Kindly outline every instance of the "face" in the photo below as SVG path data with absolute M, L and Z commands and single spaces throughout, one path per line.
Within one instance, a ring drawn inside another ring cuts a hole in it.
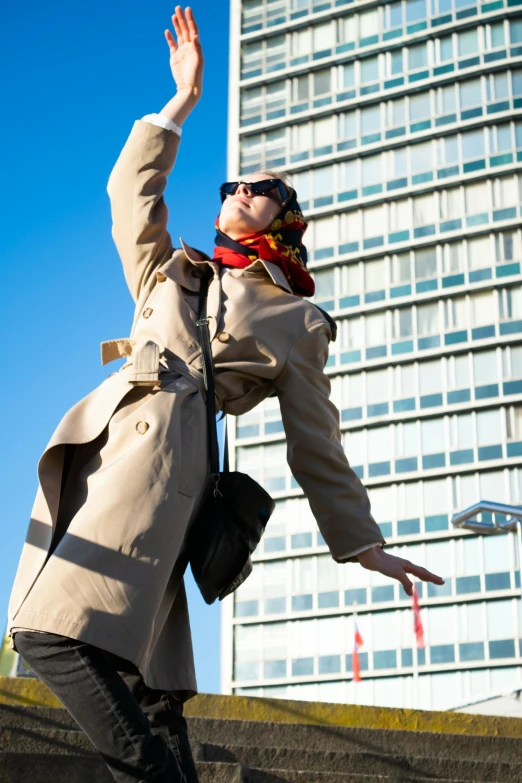
M 219 217 L 219 229 L 236 241 L 244 235 L 257 232 L 268 227 L 280 211 L 282 203 L 279 192 L 276 188 L 267 195 L 257 195 L 253 193 L 248 184 L 241 182 L 235 194 L 226 198 L 222 205 Z M 248 182 L 253 182 L 271 178 L 271 175 L 264 173 L 257 173 L 244 176 Z

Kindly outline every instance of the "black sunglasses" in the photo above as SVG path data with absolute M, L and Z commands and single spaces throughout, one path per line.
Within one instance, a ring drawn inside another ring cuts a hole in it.
M 276 178 L 252 182 L 226 182 L 222 184 L 220 188 L 221 202 L 223 203 L 227 197 L 235 194 L 238 188 L 239 184 L 247 184 L 255 195 L 264 195 L 270 198 L 275 198 L 270 192 L 277 188 L 284 206 L 286 200 L 290 198 L 290 193 L 282 181 Z

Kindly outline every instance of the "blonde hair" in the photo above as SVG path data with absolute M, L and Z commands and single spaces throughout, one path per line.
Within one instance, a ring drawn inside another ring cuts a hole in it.
M 271 178 L 278 178 L 282 180 L 286 187 L 293 187 L 290 178 L 290 174 L 284 170 L 280 171 L 272 170 L 265 170 L 257 173 L 264 173 L 270 175 Z

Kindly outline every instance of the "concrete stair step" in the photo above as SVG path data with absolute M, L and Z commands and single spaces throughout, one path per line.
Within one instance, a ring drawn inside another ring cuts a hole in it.
M 421 746 L 424 758 L 473 759 L 479 761 L 520 762 L 520 742 L 519 738 L 450 734 L 390 729 L 369 729 L 337 726 L 232 720 L 187 717 L 190 738 L 195 748 L 201 743 L 220 745 L 234 745 L 276 748 L 304 748 L 308 750 L 350 752 L 388 753 L 394 755 L 417 756 Z M 62 708 L 0 704 L 0 728 L 24 730 L 33 736 L 53 730 L 78 731 L 79 727 L 66 710 Z M 77 747 L 77 738 L 71 737 L 70 741 Z M 61 742 L 67 742 L 66 738 L 57 736 Z
M 468 783 L 470 782 L 455 779 L 429 778 L 418 777 L 414 778 L 403 778 L 399 777 L 391 778 L 387 776 L 356 774 L 345 774 L 318 772 L 279 770 L 271 770 L 251 769 L 243 772 L 242 783 L 398 783 L 402 782 L 407 783 Z M 491 780 L 487 783 L 502 783 L 502 781 Z
M 395 754 L 369 753 L 354 753 L 315 751 L 306 749 L 269 748 L 250 746 L 203 744 L 201 759 L 205 761 L 217 761 L 239 763 L 245 767 L 267 770 L 297 770 L 315 773 L 358 774 L 385 776 L 392 780 L 415 780 L 419 778 L 448 779 L 458 779 L 478 783 L 486 783 L 493 780 L 500 780 L 504 783 L 520 783 L 522 779 L 522 763 L 491 762 L 472 760 L 457 760 L 450 758 L 426 758 L 420 755 L 423 751 L 419 748 L 414 756 L 406 756 Z
M 208 718 L 187 718 L 191 738 L 201 743 L 220 745 L 230 744 L 247 746 L 327 751 L 385 753 L 393 755 L 417 756 L 421 746 L 423 758 L 471 759 L 484 761 L 519 762 L 521 758 L 519 738 L 450 734 L 390 729 L 369 729 L 353 727 L 267 722 L 223 720 Z
M 114 783 L 114 779 L 100 756 L 62 755 L 27 753 L 0 752 L 0 782 L 5 783 L 58 783 Z M 200 783 L 242 783 L 242 770 L 239 764 L 217 762 L 213 763 L 196 762 Z
M 60 755 L 77 754 L 81 755 L 97 753 L 91 742 L 82 730 L 46 729 L 8 728 L 1 727 L 0 732 L 0 752 L 10 751 L 20 753 L 25 752 L 32 753 Z

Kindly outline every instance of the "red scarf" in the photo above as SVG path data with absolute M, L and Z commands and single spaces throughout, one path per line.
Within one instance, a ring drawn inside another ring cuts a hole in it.
M 261 231 L 244 235 L 235 241 L 219 230 L 219 215 L 214 226 L 217 231 L 213 260 L 224 266 L 242 268 L 246 268 L 259 258 L 277 265 L 283 272 L 294 294 L 301 296 L 313 296 L 315 289 L 314 281 L 306 267 L 307 252 L 301 240 L 307 224 L 298 206 L 294 210 L 287 208 L 284 216 L 277 216 L 268 228 Z

